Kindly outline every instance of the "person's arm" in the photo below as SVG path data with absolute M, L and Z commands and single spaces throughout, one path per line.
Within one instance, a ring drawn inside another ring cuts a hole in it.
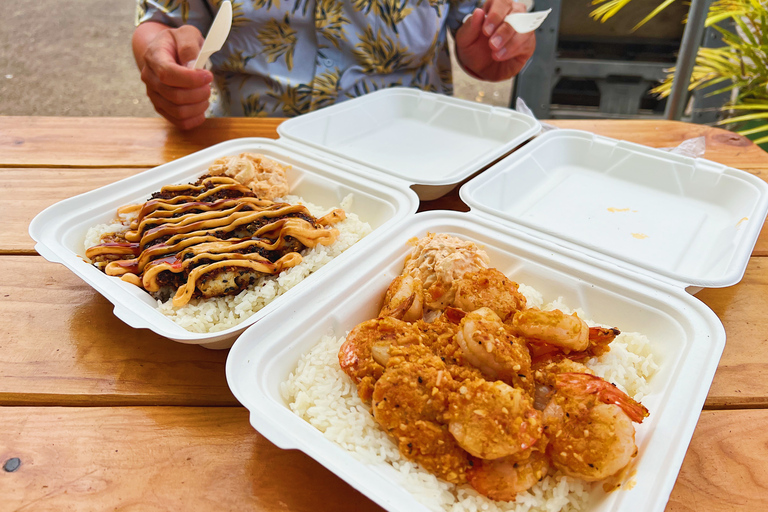
M 204 122 L 211 92 L 212 72 L 205 70 L 193 70 L 188 64 L 196 59 L 204 39 L 199 30 L 191 25 L 184 25 L 178 28 L 172 28 L 156 21 L 147 21 L 137 26 L 133 34 L 132 43 L 133 53 L 143 81 L 146 85 L 147 93 L 157 112 L 181 129 L 190 129 L 200 125 Z
M 525 5 L 509 0 L 488 0 L 482 9 L 475 9 L 471 16 L 457 31 L 455 37 L 457 58 L 464 69 L 477 78 L 494 82 L 507 80 L 518 74 L 535 50 L 535 33 L 519 34 L 508 24 L 503 21 L 506 16 L 513 12 L 526 12 Z

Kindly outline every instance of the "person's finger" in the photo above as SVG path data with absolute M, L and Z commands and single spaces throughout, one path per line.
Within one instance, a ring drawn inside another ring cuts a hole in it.
M 173 87 L 163 84 L 157 76 L 152 72 L 150 68 L 146 67 L 141 74 L 142 81 L 147 85 L 147 89 L 156 92 L 169 101 L 178 105 L 193 104 L 208 100 L 211 94 L 211 88 L 209 83 L 200 87 L 191 88 Z
M 489 40 L 490 49 L 492 53 L 506 52 L 507 48 L 506 47 L 517 33 L 508 23 L 502 23 L 500 27 L 497 28 Z
M 515 34 L 515 36 L 511 39 L 500 49 L 492 53 L 492 58 L 497 61 L 504 61 L 515 58 L 526 60 L 532 55 L 535 49 L 535 37 L 531 34 Z
M 149 98 L 155 106 L 161 108 L 175 118 L 181 120 L 198 116 L 205 113 L 209 105 L 208 99 L 198 103 L 186 105 L 178 105 L 169 101 L 153 91 L 148 91 L 147 94 Z
M 211 72 L 203 69 L 199 70 L 190 69 L 177 63 L 175 60 L 166 56 L 159 55 L 154 58 L 145 59 L 146 67 L 150 68 L 151 73 L 158 77 L 159 81 L 167 86 L 185 88 L 197 88 L 209 84 L 214 80 Z
M 504 18 L 509 14 L 513 12 L 526 12 L 526 8 L 524 4 L 507 0 L 490 0 L 484 7 L 486 14 L 485 22 L 483 25 L 483 32 L 487 37 L 492 37 L 496 31 L 505 25 Z
M 170 122 L 181 129 L 188 130 L 196 127 L 202 124 L 206 120 L 205 112 L 189 117 L 178 117 L 166 110 L 161 105 L 153 103 L 156 111 Z
M 202 34 L 197 28 L 190 25 L 184 25 L 176 30 L 171 31 L 176 43 L 178 64 L 185 66 L 190 62 L 196 60 L 204 41 Z
M 457 47 L 464 48 L 474 43 L 482 34 L 482 28 L 485 14 L 482 9 L 476 8 L 471 15 L 456 32 L 455 41 Z
M 168 30 L 160 33 L 148 46 L 144 56 L 145 68 L 149 67 L 151 72 L 157 76 L 162 83 L 170 86 L 188 88 L 196 88 L 212 82 L 213 78 L 212 73 L 207 70 L 194 70 L 180 64 L 177 52 L 176 39 L 172 30 Z

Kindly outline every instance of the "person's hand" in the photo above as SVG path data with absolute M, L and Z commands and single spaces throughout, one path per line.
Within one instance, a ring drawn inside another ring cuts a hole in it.
M 205 121 L 205 113 L 209 105 L 213 75 L 209 70 L 194 70 L 189 63 L 195 60 L 203 43 L 204 38 L 198 29 L 188 24 L 178 28 L 166 29 L 159 32 L 151 39 L 142 56 L 141 79 L 146 84 L 147 94 L 157 112 L 179 128 L 186 130 L 199 126 Z
M 526 12 L 526 8 L 523 4 L 508 0 L 488 0 L 482 9 L 475 9 L 471 16 L 458 30 L 455 37 L 457 57 L 464 68 L 477 78 L 495 82 L 509 79 L 518 74 L 535 50 L 535 36 L 533 32 L 524 34 L 517 33 L 510 25 L 503 21 L 506 16 L 514 12 Z

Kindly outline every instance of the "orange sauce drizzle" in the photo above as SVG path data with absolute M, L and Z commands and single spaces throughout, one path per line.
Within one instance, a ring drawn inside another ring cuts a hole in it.
M 292 237 L 306 247 L 332 244 L 340 232 L 327 227 L 345 219 L 345 212 L 339 208 L 318 219 L 313 218 L 305 206 L 274 202 L 246 196 L 251 194 L 249 189 L 227 176 L 206 177 L 199 185 L 174 185 L 163 187 L 160 194 L 179 194 L 167 199 L 156 198 L 139 205 L 129 205 L 118 210 L 119 215 L 136 214 L 127 231 L 121 234 L 127 243 L 103 243 L 87 249 L 86 256 L 91 259 L 100 256 L 114 256 L 103 268 L 106 274 L 142 287 L 149 292 L 157 292 L 163 287 L 158 276 L 165 271 L 186 274 L 186 282 L 178 288 L 173 298 L 174 307 L 182 307 L 194 296 L 197 281 L 207 273 L 219 270 L 234 269 L 267 274 L 276 274 L 301 262 L 303 257 L 296 251 L 285 252 L 274 263 L 260 253 L 286 250 L 286 237 Z M 224 192 L 225 199 L 210 199 Z M 122 259 L 130 254 L 134 258 Z

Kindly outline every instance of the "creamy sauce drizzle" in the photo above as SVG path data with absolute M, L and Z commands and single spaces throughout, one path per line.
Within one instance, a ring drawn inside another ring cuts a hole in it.
M 186 281 L 177 290 L 173 300 L 174 307 L 184 306 L 195 294 L 198 282 L 206 273 L 227 271 L 274 274 L 302 262 L 301 254 L 292 249 L 297 241 L 306 248 L 332 244 L 338 236 L 338 230 L 327 227 L 345 219 L 345 211 L 337 209 L 318 219 L 311 216 L 305 206 L 271 202 L 252 197 L 249 189 L 229 177 L 206 177 L 198 184 L 164 186 L 157 199 L 152 199 L 142 204 L 123 207 L 118 210 L 118 215 L 137 214 L 127 231 L 118 234 L 127 242 L 106 242 L 87 249 L 86 256 L 92 260 L 98 257 L 110 260 L 103 269 L 107 275 L 117 276 L 150 292 L 159 292 L 163 285 L 160 274 L 165 271 L 186 276 Z M 161 197 L 176 194 L 168 199 Z M 265 254 L 272 255 L 273 262 Z

